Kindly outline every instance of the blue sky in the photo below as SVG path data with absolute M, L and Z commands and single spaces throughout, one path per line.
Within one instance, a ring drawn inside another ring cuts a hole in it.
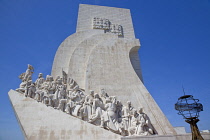
M 50 74 L 54 56 L 58 47 L 65 38 L 74 33 L 75 34 L 78 9 L 79 3 L 124 8 L 130 9 L 133 21 L 136 38 L 140 39 L 141 43 L 141 47 L 139 52 L 144 81 L 145 85 L 173 126 L 185 126 L 188 132 L 190 131 L 188 124 L 184 122 L 182 116 L 177 115 L 177 111 L 174 110 L 174 105 L 179 97 L 183 95 L 182 88 L 183 84 L 186 94 L 192 94 L 195 98 L 199 98 L 204 107 L 204 111 L 200 113 L 200 122 L 197 124 L 200 130 L 210 129 L 210 73 L 210 0 L 122 0 L 63 0 L 61 1 L 55 0 L 0 0 L 0 71 L 1 79 L 0 83 L 1 87 L 0 91 L 1 95 L 0 100 L 0 140 L 23 139 L 22 135 L 10 103 L 7 94 L 10 89 L 16 89 L 21 82 L 18 76 L 26 70 L 27 64 L 31 64 L 35 67 L 34 80 L 40 71 L 45 75 Z

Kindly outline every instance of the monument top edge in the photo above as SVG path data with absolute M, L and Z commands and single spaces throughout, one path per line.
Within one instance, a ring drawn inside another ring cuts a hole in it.
M 110 8 L 114 8 L 119 9 L 126 10 L 130 11 L 130 9 L 124 8 L 115 7 L 105 6 L 98 5 L 84 4 L 79 4 L 79 7 L 83 6 L 87 6 L 98 7 Z

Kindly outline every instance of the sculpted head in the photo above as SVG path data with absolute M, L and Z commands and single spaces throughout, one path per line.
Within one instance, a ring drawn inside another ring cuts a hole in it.
M 92 90 L 90 90 L 90 94 L 93 98 L 94 96 L 94 91 Z
M 138 113 L 141 114 L 143 113 L 143 108 L 139 108 Z
M 33 70 L 33 66 L 29 64 L 28 63 L 28 68 L 26 69 Z
M 106 95 L 105 89 L 102 88 L 101 91 L 101 97 L 105 97 Z
M 117 105 L 122 105 L 121 101 L 119 99 L 117 102 Z
M 46 77 L 46 81 L 50 81 L 50 75 L 47 75 Z
M 100 99 L 99 98 L 99 94 L 97 93 L 95 93 L 94 98 Z
M 39 73 L 38 78 L 42 78 L 43 76 L 43 74 L 41 73 Z
M 62 79 L 58 78 L 60 79 L 57 79 L 56 83 L 57 81 L 57 84 L 61 85 L 62 83 Z
M 59 78 L 60 80 L 60 76 L 57 76 L 56 78 L 56 82 Z
M 134 115 L 138 114 L 136 109 L 133 109 L 133 113 Z
M 51 81 L 53 81 L 53 76 L 50 76 L 49 79 Z

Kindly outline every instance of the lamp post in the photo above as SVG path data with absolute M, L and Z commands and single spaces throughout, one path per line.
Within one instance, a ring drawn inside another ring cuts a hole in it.
M 200 133 L 196 123 L 200 120 L 198 119 L 199 115 L 199 112 L 202 111 L 203 111 L 203 105 L 201 103 L 197 103 L 200 101 L 198 99 L 194 99 L 192 95 L 185 95 L 180 97 L 175 105 L 175 108 L 178 112 L 179 110 L 178 114 L 183 116 L 186 122 L 190 124 L 192 135 L 192 140 L 204 140 Z

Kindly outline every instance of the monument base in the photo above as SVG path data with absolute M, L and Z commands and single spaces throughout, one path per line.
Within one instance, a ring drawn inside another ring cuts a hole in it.
M 123 137 L 119 135 L 99 127 L 86 122 L 67 114 L 63 112 L 47 106 L 41 103 L 40 103 L 33 99 L 26 97 L 22 94 L 11 89 L 8 94 L 13 108 L 24 135 L 26 140 L 61 140 L 59 139 L 65 140 L 69 139 L 76 140 L 108 140 L 106 139 L 113 140 L 191 140 L 191 134 L 173 135 L 164 135 L 142 136 L 131 136 Z M 205 140 L 210 140 L 210 134 L 201 134 Z
M 111 132 L 99 127 L 86 122 L 65 113 L 59 110 L 57 110 L 51 107 L 47 107 L 45 104 L 37 102 L 37 101 L 28 97 L 25 97 L 24 95 L 13 90 L 10 90 L 8 94 L 13 108 L 14 110 L 19 123 L 25 136 L 25 139 L 30 140 L 65 140 L 69 139 L 76 140 L 108 140 L 106 139 L 113 140 L 120 139 L 121 136 L 117 134 Z

